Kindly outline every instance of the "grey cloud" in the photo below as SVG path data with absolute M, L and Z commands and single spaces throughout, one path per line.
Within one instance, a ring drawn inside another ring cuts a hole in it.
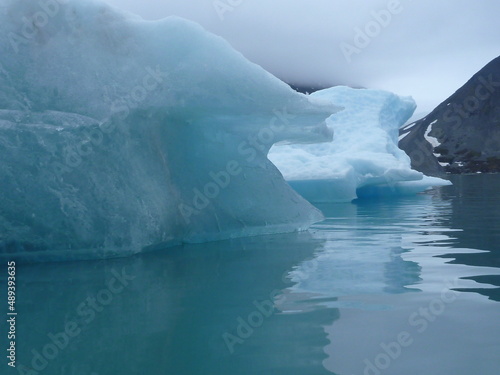
M 237 4 L 223 14 L 223 21 L 214 7 L 215 0 L 141 0 L 106 0 L 111 4 L 140 15 L 146 19 L 157 19 L 172 15 L 176 15 L 196 21 L 208 30 L 225 38 L 248 58 L 282 79 L 294 83 L 320 85 L 342 84 L 390 90 L 402 95 L 413 95 L 420 105 L 422 111 L 429 110 L 452 93 L 472 75 L 492 59 L 500 54 L 500 24 L 497 19 L 500 12 L 500 2 L 493 0 L 474 2 L 467 0 L 443 0 L 438 2 L 430 0 L 399 0 L 402 11 L 393 15 L 389 24 L 380 31 L 361 52 L 351 55 L 352 59 L 348 63 L 340 46 L 344 42 L 355 46 L 353 39 L 356 34 L 356 28 L 363 30 L 374 20 L 373 12 L 379 12 L 388 8 L 389 0 L 352 0 L 348 1 L 332 0 L 220 0 L 227 4 Z

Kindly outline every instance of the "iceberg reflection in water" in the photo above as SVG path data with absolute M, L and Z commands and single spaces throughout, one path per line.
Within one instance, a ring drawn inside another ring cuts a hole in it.
M 82 375 L 143 374 L 379 374 L 470 374 L 495 375 L 499 367 L 500 329 L 496 320 L 500 311 L 498 237 L 499 176 L 466 176 L 455 179 L 454 185 L 423 195 L 390 201 L 359 202 L 321 206 L 327 219 L 307 232 L 259 237 L 177 247 L 127 258 L 65 263 L 18 264 L 18 363 L 42 373 Z

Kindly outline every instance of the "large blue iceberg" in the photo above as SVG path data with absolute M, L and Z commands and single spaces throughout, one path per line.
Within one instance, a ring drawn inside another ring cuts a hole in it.
M 155 22 L 147 22 L 96 1 L 2 1 L 0 20 L 0 252 L 19 253 L 42 250 L 46 252 L 72 249 L 74 254 L 100 249 L 104 256 L 134 252 L 158 244 L 207 241 L 233 237 L 300 230 L 322 219 L 322 214 L 287 185 L 279 171 L 267 158 L 268 149 L 276 142 L 315 142 L 329 140 L 333 136 L 323 121 L 338 109 L 333 105 L 298 93 L 260 67 L 247 60 L 222 39 L 207 32 L 196 24 L 174 17 Z
M 123 255 L 170 244 L 208 241 L 243 236 L 303 230 L 323 218 L 322 214 L 285 182 L 282 173 L 299 192 L 301 183 L 328 178 L 322 201 L 353 199 L 363 186 L 382 186 L 385 181 L 410 184 L 416 180 L 419 189 L 423 176 L 409 168 L 409 160 L 396 145 L 397 129 L 393 126 L 407 118 L 413 104 L 388 97 L 381 112 L 381 96 L 339 88 L 308 95 L 298 93 L 260 67 L 247 60 L 222 39 L 207 32 L 198 25 L 176 17 L 150 22 L 95 1 L 57 0 L 35 1 L 0 0 L 0 254 L 48 254 L 56 258 Z M 374 114 L 372 126 L 358 121 L 357 112 Z M 283 144 L 271 156 L 282 172 L 267 157 L 273 144 Z M 313 201 L 319 196 L 308 192 L 309 186 L 301 192 Z M 351 127 L 334 126 L 338 118 Z M 333 130 L 338 131 L 336 143 L 331 143 Z M 332 179 L 342 187 L 332 189 Z M 309 147 L 303 144 L 327 142 Z
M 334 141 L 312 145 L 275 145 L 269 155 L 270 160 L 278 167 L 288 182 L 303 196 L 314 203 L 337 202 L 347 202 L 357 198 L 391 197 L 418 193 L 434 186 L 449 185 L 448 181 L 433 177 L 429 177 L 411 169 L 411 161 L 407 154 L 398 147 L 398 130 L 412 115 L 417 105 L 411 97 L 401 97 L 392 93 L 380 90 L 358 89 L 339 86 L 315 92 L 310 97 L 325 100 L 342 106 L 344 110 L 334 114 L 327 120 L 328 127 L 335 133 Z

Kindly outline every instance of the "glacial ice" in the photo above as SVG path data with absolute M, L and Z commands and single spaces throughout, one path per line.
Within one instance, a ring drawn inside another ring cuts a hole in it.
M 132 253 L 166 243 L 197 242 L 252 235 L 300 230 L 322 219 L 322 214 L 287 185 L 279 171 L 267 158 L 268 149 L 276 142 L 301 143 L 328 141 L 332 135 L 324 120 L 339 109 L 330 102 L 298 93 L 260 67 L 250 62 L 223 40 L 191 22 L 175 17 L 149 22 L 96 1 L 47 0 L 35 1 L 0 0 L 0 254 L 53 254 L 54 258 L 109 256 Z
M 416 107 L 415 103 L 411 97 L 401 97 L 385 91 L 364 89 L 355 89 L 339 86 L 315 92 L 311 97 L 329 101 L 344 108 L 344 110 L 334 114 L 327 120 L 327 124 L 335 134 L 333 141 L 325 143 L 309 145 L 274 145 L 269 154 L 269 159 L 277 166 L 291 186 L 309 201 L 317 203 L 350 201 L 357 198 L 367 198 L 413 194 L 423 191 L 433 186 L 447 185 L 450 183 L 442 179 L 426 176 L 421 173 L 411 169 L 409 157 L 398 146 L 398 130 L 412 115 Z
M 191 22 L 175 17 L 149 22 L 94 0 L 46 0 L 34 1 L 0 0 L 0 253 L 64 259 L 123 255 L 170 244 L 208 241 L 243 236 L 303 230 L 324 216 L 296 191 L 312 202 L 348 201 L 358 197 L 411 193 L 445 182 L 411 170 L 409 158 L 397 146 L 397 128 L 411 116 L 415 106 L 413 100 L 378 91 L 338 87 L 307 95 L 300 94 L 234 50 L 228 43 Z

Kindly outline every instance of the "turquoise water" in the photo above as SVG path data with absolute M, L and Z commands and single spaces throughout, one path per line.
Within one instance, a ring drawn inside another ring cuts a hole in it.
M 0 365 L 0 374 L 101 375 L 130 374 L 218 374 L 315 374 L 492 375 L 499 375 L 500 368 L 500 175 L 455 176 L 454 186 L 441 188 L 422 195 L 391 201 L 360 202 L 320 206 L 328 218 L 305 233 L 261 237 L 179 247 L 122 259 L 61 263 L 17 264 L 16 369 L 8 368 L 5 356 Z M 6 325 L 2 318 L 2 344 L 7 350 Z M 2 296 L 6 300 L 5 267 L 2 271 Z

